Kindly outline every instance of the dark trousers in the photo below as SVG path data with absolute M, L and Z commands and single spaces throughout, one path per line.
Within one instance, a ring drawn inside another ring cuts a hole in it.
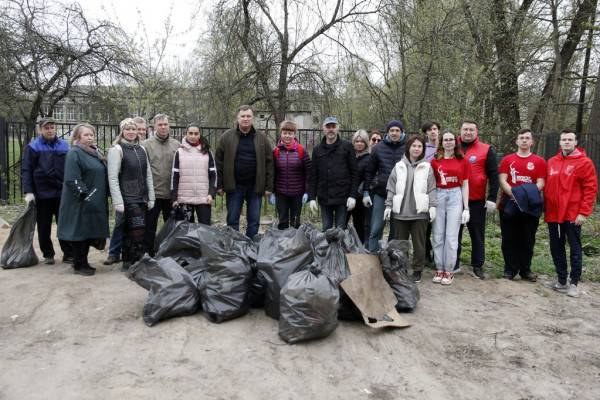
M 155 255 L 154 244 L 158 222 L 159 216 L 162 213 L 164 223 L 168 219 L 172 210 L 172 204 L 170 199 L 156 199 L 153 208 L 147 211 L 146 216 L 146 227 L 144 235 L 144 245 L 145 249 L 152 257 Z
M 347 209 L 345 204 L 340 205 L 321 205 L 321 214 L 322 226 L 323 232 L 333 227 L 344 229 L 346 228 L 346 221 Z
M 469 203 L 470 215 L 470 219 L 467 226 L 471 240 L 472 251 L 471 252 L 471 266 L 474 268 L 480 268 L 483 266 L 485 259 L 485 227 L 486 217 L 485 200 L 470 200 Z M 458 243 L 457 259 L 455 269 L 459 266 L 462 247 L 461 243 L 464 225 L 460 224 Z
M 539 223 L 539 219 L 528 214 L 519 212 L 515 216 L 508 217 L 502 212 L 500 212 L 500 220 L 502 244 L 501 245 L 505 266 L 505 273 L 515 277 L 518 273 L 521 277 L 525 277 L 531 273 L 531 262 L 533 255 L 533 249 L 535 244 L 536 234 Z
M 258 233 L 260 221 L 260 214 L 262 203 L 262 196 L 255 192 L 254 184 L 238 184 L 234 190 L 226 193 L 227 221 L 227 225 L 239 231 L 239 221 L 244 202 L 246 202 L 246 209 L 247 225 L 246 236 L 252 238 Z
M 422 271 L 425 263 L 425 239 L 428 221 L 427 219 L 405 220 L 392 219 L 392 224 L 394 227 L 394 239 L 405 240 L 411 239 L 413 248 L 413 252 L 412 265 L 413 271 Z
M 36 199 L 35 201 L 37 214 L 36 215 L 36 220 L 39 244 L 44 258 L 54 257 L 55 253 L 51 237 L 51 233 L 53 218 L 55 218 L 58 223 L 60 202 L 60 198 L 51 198 L 47 199 Z M 73 252 L 70 243 L 59 239 L 59 243 L 64 257 L 73 257 Z
M 298 196 L 288 196 L 280 194 L 276 194 L 276 206 L 279 220 L 278 229 L 282 230 L 290 227 L 298 228 L 300 225 L 300 218 L 302 207 L 302 195 Z
M 115 225 L 112 234 L 110 238 L 109 255 L 110 256 L 118 260 L 121 256 L 121 252 L 123 240 L 124 232 L 124 225 L 122 219 L 122 215 L 117 215 L 120 213 L 115 212 Z
M 352 211 L 348 212 L 346 224 L 347 224 L 352 216 L 353 225 L 362 243 L 367 244 L 370 233 L 371 208 L 366 208 L 362 203 L 362 201 L 359 196 L 355 207 Z
M 124 233 L 122 251 L 122 258 L 123 262 L 131 263 L 135 263 L 143 256 L 145 248 L 144 241 L 146 222 L 146 205 L 142 203 L 125 204 L 124 227 Z
M 74 261 L 73 268 L 77 270 L 85 266 L 89 266 L 88 260 L 88 256 L 89 250 L 91 244 L 91 240 L 86 240 L 82 241 L 75 241 L 69 242 L 72 248 Z
M 426 249 L 425 247 L 426 261 L 428 262 L 432 262 L 434 261 L 433 250 L 431 239 L 432 231 L 432 224 L 430 221 L 427 226 L 426 237 Z
M 182 212 L 183 210 L 185 220 L 194 223 L 195 219 L 194 215 L 196 215 L 198 222 L 207 225 L 211 225 L 211 205 L 205 204 L 182 204 Z
M 571 222 L 564 222 L 562 223 L 548 223 L 551 254 L 555 267 L 559 283 L 566 284 L 567 280 L 568 270 L 565 245 L 567 240 L 570 248 L 570 261 L 571 265 L 570 278 L 570 282 L 575 285 L 580 281 L 582 270 L 581 226 L 578 226 Z

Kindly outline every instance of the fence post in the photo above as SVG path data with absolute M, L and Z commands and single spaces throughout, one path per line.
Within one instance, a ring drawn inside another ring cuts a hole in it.
M 8 131 L 7 122 L 4 117 L 0 117 L 0 204 L 5 205 L 8 200 L 8 189 L 7 185 L 8 171 Z

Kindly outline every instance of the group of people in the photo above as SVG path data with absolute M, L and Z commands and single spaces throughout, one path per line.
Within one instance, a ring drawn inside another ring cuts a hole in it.
M 530 267 L 539 219 L 543 211 L 548 224 L 552 256 L 558 276 L 554 289 L 576 297 L 582 268 L 581 227 L 594 208 L 598 183 L 593 163 L 577 145 L 577 134 L 567 128 L 560 133 L 560 152 L 547 161 L 532 153 L 533 133 L 528 129 L 519 130 L 516 138 L 517 152 L 505 156 L 499 166 L 493 147 L 479 140 L 476 121 L 463 120 L 458 134 L 431 121 L 422 125 L 422 135 L 407 136 L 402 121 L 390 120 L 385 132 L 358 130 L 350 142 L 341 138 L 336 117 L 324 119 L 322 140 L 314 146 L 311 158 L 296 136 L 298 126 L 288 119 L 280 124 L 277 143 L 273 148 L 265 134 L 255 129 L 253 108 L 243 105 L 237 110 L 235 127 L 226 131 L 219 139 L 214 156 L 199 124 L 189 124 L 181 143 L 171 137 L 168 117 L 161 113 L 154 117 L 154 135 L 148 139 L 146 121 L 141 118 L 125 119 L 106 159 L 95 144 L 95 128 L 81 123 L 72 130 L 71 146 L 56 136 L 54 120 L 46 118 L 39 122 L 39 137 L 27 146 L 23 158 L 23 184 L 26 202 L 36 201 L 40 247 L 46 264 L 53 264 L 55 255 L 50 236 L 52 217 L 57 216 L 59 242 L 66 262 L 72 262 L 76 273 L 93 276 L 95 269 L 86 261 L 90 245 L 102 248 L 109 234 L 107 198 L 110 194 L 116 217 L 106 265 L 121 262 L 124 272 L 146 252 L 154 256 L 154 243 L 159 216 L 166 221 L 174 211 L 184 219 L 211 224 L 211 207 L 217 195 L 226 196 L 227 224 L 238 231 L 242 209 L 246 203 L 247 236 L 252 238 L 258 232 L 263 195 L 277 208 L 279 230 L 299 226 L 303 204 L 308 203 L 310 211 L 320 212 L 323 231 L 333 227 L 345 228 L 350 219 L 369 252 L 379 251 L 385 226 L 390 220 L 389 238 L 413 241 L 412 279 L 419 283 L 427 258 L 432 256 L 436 269 L 433 282 L 450 286 L 459 267 L 463 226 L 468 229 L 471 239 L 471 264 L 474 276 L 484 280 L 486 213 L 500 211 L 505 279 L 537 280 Z M 572 251 L 569 283 L 565 245 L 567 240 Z M 503 192 L 497 202 L 499 187 Z

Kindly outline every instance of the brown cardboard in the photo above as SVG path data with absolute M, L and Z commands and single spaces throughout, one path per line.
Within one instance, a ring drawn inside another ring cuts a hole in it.
M 364 323 L 373 328 L 394 327 L 403 328 L 411 325 L 399 315 L 395 308 L 397 301 L 395 296 L 392 290 L 384 279 L 379 259 L 376 255 L 360 254 L 347 254 L 346 256 L 350 270 L 351 275 L 341 283 L 342 288 L 362 313 Z

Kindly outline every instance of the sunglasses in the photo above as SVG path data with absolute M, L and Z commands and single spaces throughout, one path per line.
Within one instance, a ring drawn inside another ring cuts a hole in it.
M 372 138 L 371 141 L 373 143 L 377 143 L 382 141 L 382 139 Z

